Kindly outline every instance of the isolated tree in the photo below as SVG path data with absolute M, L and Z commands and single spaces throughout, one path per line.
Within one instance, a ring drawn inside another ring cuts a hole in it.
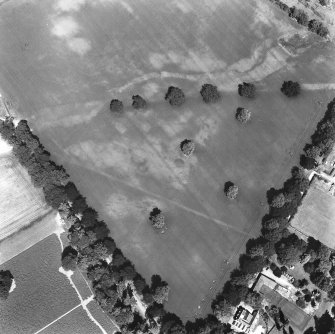
M 70 246 L 69 246 L 65 248 L 64 249 L 62 253 L 62 259 L 61 257 L 62 267 L 66 270 L 70 270 L 75 271 L 77 267 L 77 261 L 78 253 L 75 249 Z
M 286 199 L 284 194 L 283 193 L 279 193 L 276 197 L 275 195 L 271 202 L 271 206 L 275 208 L 280 208 L 284 206 L 286 202 Z
M 145 109 L 147 105 L 147 104 L 144 98 L 143 98 L 139 95 L 136 95 L 132 96 L 132 107 L 135 109 Z
M 281 88 L 281 92 L 288 97 L 294 97 L 300 94 L 300 85 L 298 82 L 288 81 L 284 81 Z
M 154 227 L 158 229 L 161 229 L 165 227 L 165 218 L 161 211 L 161 210 L 156 207 L 150 212 L 150 214 L 149 219 L 153 226 Z
M 122 101 L 121 101 L 117 99 L 112 99 L 110 105 L 110 110 L 111 112 L 120 113 L 123 111 L 123 105 Z
M 227 197 L 232 200 L 236 198 L 238 194 L 239 190 L 238 186 L 234 184 L 231 182 L 227 182 L 224 190 Z
M 219 101 L 221 97 L 221 95 L 218 90 L 217 86 L 210 84 L 204 84 L 201 89 L 200 92 L 204 102 L 207 103 L 215 103 Z
M 14 277 L 13 276 L 9 270 L 3 271 L 5 270 L 1 270 L 0 273 L 0 298 L 1 300 L 5 300 L 8 298 L 10 289 L 11 288 Z
M 251 113 L 248 109 L 239 107 L 236 111 L 236 116 L 235 116 L 238 121 L 242 123 L 245 123 L 249 121 L 251 117 Z
M 189 156 L 194 152 L 195 148 L 195 144 L 192 140 L 186 139 L 180 143 L 180 148 L 183 154 L 188 157 Z
M 169 102 L 171 106 L 181 106 L 185 101 L 185 96 L 183 92 L 180 88 L 172 86 L 170 86 L 165 96 L 165 100 Z
M 244 84 L 239 84 L 238 87 L 238 94 L 243 97 L 254 98 L 255 96 L 256 89 L 254 84 L 249 83 L 245 82 L 242 83 Z

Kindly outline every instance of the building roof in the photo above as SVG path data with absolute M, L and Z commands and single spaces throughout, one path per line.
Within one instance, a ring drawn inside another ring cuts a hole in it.
M 279 284 L 276 281 L 262 274 L 260 274 L 253 289 L 254 290 L 258 292 L 260 291 L 263 285 L 265 285 L 269 287 L 274 290 L 277 288 L 275 287 Z

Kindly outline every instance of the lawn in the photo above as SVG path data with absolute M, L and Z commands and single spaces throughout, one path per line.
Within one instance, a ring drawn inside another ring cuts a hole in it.
M 325 191 L 317 187 L 312 183 L 304 199 L 302 204 L 294 218 L 291 222 L 292 227 L 305 235 L 305 238 L 311 236 L 316 239 L 319 240 L 330 248 L 335 248 L 335 231 L 334 227 L 335 207 L 335 197 Z
M 298 163 L 300 151 L 325 111 L 325 106 L 333 92 L 322 88 L 333 80 L 333 45 L 326 45 L 319 40 L 295 57 L 286 53 L 277 43 L 280 37 L 306 32 L 277 8 L 262 0 L 206 1 L 199 0 L 171 1 L 76 1 L 72 2 L 47 0 L 39 4 L 14 1 L 2 5 L 0 15 L 0 43 L 2 49 L 0 81 L 13 101 L 13 112 L 28 120 L 56 161 L 64 165 L 79 188 L 108 224 L 117 243 L 147 279 L 157 272 L 168 282 L 172 289 L 167 308 L 175 312 L 185 320 L 197 311 L 207 312 L 212 298 L 235 266 L 248 238 L 259 234 L 261 218 L 266 211 L 266 192 L 271 186 L 279 187 L 288 176 L 292 166 Z M 214 82 L 222 92 L 222 101 L 216 105 L 204 105 L 198 92 L 204 82 Z M 157 204 L 166 215 L 168 230 L 165 234 L 155 233 L 147 222 L 149 212 Z M 186 104 L 174 110 L 164 100 L 164 95 L 169 85 L 178 85 L 186 93 Z M 280 93 L 281 82 L 288 79 L 297 80 L 307 87 L 298 98 L 289 100 Z M 253 101 L 238 97 L 237 84 L 243 81 L 256 82 L 257 96 Z M 195 154 L 187 160 L 180 153 L 177 146 L 184 138 L 193 138 L 196 144 Z M 233 181 L 241 188 L 237 201 L 228 201 L 222 191 L 225 181 Z M 252 113 L 252 121 L 245 126 L 237 123 L 234 118 L 236 107 L 247 107 Z M 135 112 L 131 108 L 131 95 L 140 93 L 149 101 L 148 110 Z M 123 116 L 111 115 L 108 109 L 110 98 L 121 98 L 126 105 Z
M 14 277 L 16 287 L 5 302 L 0 302 L 0 332 L 11 334 L 25 334 L 34 333 L 62 315 L 80 303 L 79 299 L 66 277 L 58 271 L 61 264 L 60 259 L 61 250 L 59 241 L 55 235 L 52 235 L 0 266 L 0 270 L 10 270 Z

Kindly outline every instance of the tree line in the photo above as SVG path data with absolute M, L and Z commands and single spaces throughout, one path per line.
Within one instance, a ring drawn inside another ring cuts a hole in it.
M 288 14 L 288 16 L 296 20 L 298 24 L 307 27 L 310 31 L 315 33 L 324 38 L 328 37 L 329 35 L 329 30 L 324 26 L 322 22 L 316 19 L 309 19 L 309 18 L 305 11 L 299 9 L 294 6 L 290 7 L 280 0 L 268 0 L 271 2 L 275 4 L 282 10 Z
M 86 198 L 82 196 L 74 184 L 69 181 L 69 176 L 63 166 L 58 165 L 50 159 L 50 154 L 31 131 L 26 120 L 21 120 L 16 127 L 12 118 L 8 117 L 4 120 L 0 120 L 0 135 L 13 146 L 13 153 L 18 160 L 27 170 L 35 187 L 42 188 L 47 204 L 57 210 L 68 228 L 69 246 L 64 249 L 61 260 L 65 270 L 75 270 L 79 268 L 91 283 L 95 295 L 95 299 L 101 307 L 118 325 L 122 333 L 153 333 L 159 330 L 163 333 L 183 333 L 185 329 L 181 320 L 177 315 L 167 312 L 164 308 L 163 303 L 168 300 L 169 286 L 159 275 L 152 275 L 150 286 L 146 283 L 145 279 L 136 271 L 135 267 L 116 245 L 105 222 L 99 220 L 98 213 L 86 203 Z M 7 298 L 12 276 L 8 272 L 0 274 L 1 298 Z M 137 296 L 146 307 L 145 319 L 136 311 Z
M 269 212 L 263 217 L 261 234 L 258 238 L 249 240 L 246 245 L 246 253 L 241 255 L 239 268 L 234 270 L 222 290 L 216 297 L 212 304 L 213 313 L 220 319 L 224 319 L 228 317 L 234 307 L 242 301 L 249 303 L 254 308 L 260 308 L 261 298 L 258 293 L 251 290 L 248 286 L 252 278 L 266 266 L 271 265 L 269 258 L 276 253 L 278 262 L 285 266 L 295 265 L 308 255 L 309 259 L 304 265 L 304 270 L 309 275 L 310 281 L 320 289 L 328 293 L 328 297 L 335 302 L 335 267 L 332 262 L 332 250 L 310 236 L 306 242 L 288 230 L 289 220 L 293 218 L 302 202 L 304 196 L 309 188 L 309 181 L 301 167 L 294 167 L 291 171 L 291 177 L 285 181 L 281 189 L 270 189 L 267 194 L 269 206 Z M 319 156 L 327 157 L 335 141 L 335 98 L 328 105 L 324 118 L 318 123 L 316 131 L 312 136 L 312 144 L 306 145 L 305 151 L 317 151 Z M 277 276 L 281 276 L 281 271 L 276 265 L 271 268 Z M 296 281 L 298 285 L 307 283 Z

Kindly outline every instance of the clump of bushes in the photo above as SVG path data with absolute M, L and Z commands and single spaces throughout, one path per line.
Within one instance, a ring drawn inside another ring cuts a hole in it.
M 251 112 L 248 109 L 239 107 L 236 111 L 236 116 L 235 116 L 238 121 L 242 123 L 246 123 L 250 120 L 251 116 Z
M 180 143 L 180 148 L 182 153 L 187 157 L 188 157 L 193 154 L 193 153 L 195 149 L 195 144 L 192 140 L 186 139 Z
M 120 113 L 123 111 L 123 102 L 117 99 L 112 99 L 110 103 L 110 110 L 111 112 Z
M 207 103 L 214 103 L 218 102 L 221 98 L 221 95 L 218 90 L 217 86 L 210 84 L 207 83 L 203 85 L 200 91 L 200 93 L 204 102 Z
M 139 95 L 136 95 L 132 96 L 132 107 L 135 109 L 145 109 L 147 105 L 147 103 L 144 98 L 143 98 Z
M 165 100 L 169 102 L 171 106 L 181 106 L 185 101 L 185 95 L 181 89 L 177 87 L 171 86 L 170 86 L 165 96 Z
M 288 97 L 294 97 L 299 95 L 300 93 L 300 85 L 298 82 L 288 81 L 284 81 L 281 88 L 281 92 Z
M 254 98 L 255 96 L 256 89 L 254 84 L 249 83 L 245 82 L 242 83 L 244 84 L 239 84 L 238 87 L 238 94 L 243 97 Z

